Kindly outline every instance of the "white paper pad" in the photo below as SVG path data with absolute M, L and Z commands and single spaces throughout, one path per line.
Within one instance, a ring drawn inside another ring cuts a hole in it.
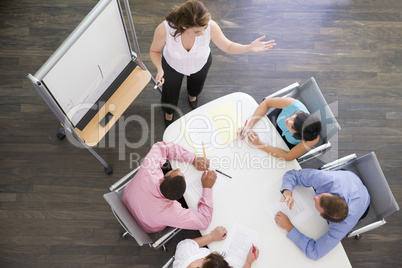
M 308 204 L 304 200 L 295 188 L 292 193 L 294 200 L 294 205 L 291 211 L 285 202 L 276 201 L 266 208 L 267 213 L 274 219 L 277 212 L 281 211 L 288 216 L 290 220 L 294 226 L 299 226 L 305 222 L 308 218 L 312 216 L 314 212 Z
M 226 257 L 225 258 L 234 268 L 243 267 L 247 258 L 249 251 L 253 244 L 257 244 L 256 243 L 260 234 L 256 231 L 250 228 L 245 226 L 238 223 L 234 223 L 228 233 L 227 232 L 227 237 L 224 244 L 222 248 L 222 253 L 225 253 Z

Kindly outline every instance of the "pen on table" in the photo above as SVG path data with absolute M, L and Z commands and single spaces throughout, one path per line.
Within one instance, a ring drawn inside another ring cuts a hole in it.
M 286 201 L 286 195 L 285 197 L 284 193 L 281 193 L 282 196 L 284 200 L 282 201 Z
M 256 251 L 255 247 L 252 243 L 252 251 L 256 260 L 257 260 Z
M 203 150 L 204 158 L 206 158 L 205 147 L 203 142 L 202 141 Z
M 215 171 L 229 178 L 233 178 L 232 177 L 228 175 L 217 169 L 215 169 Z
M 241 136 L 243 136 L 245 129 L 245 128 L 247 124 L 248 120 L 246 120 L 244 126 L 243 130 L 241 134 Z

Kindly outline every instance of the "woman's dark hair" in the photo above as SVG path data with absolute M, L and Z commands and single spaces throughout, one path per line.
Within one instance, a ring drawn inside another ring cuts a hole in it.
M 346 219 L 347 216 L 349 211 L 348 205 L 345 200 L 341 197 L 333 194 L 334 195 L 328 196 L 325 195 L 320 198 L 320 205 L 323 209 L 324 211 L 321 215 L 323 218 L 331 222 L 335 222 L 337 223 L 341 222 Z
M 181 34 L 185 31 L 184 26 L 185 28 L 198 27 L 203 27 L 207 26 L 211 18 L 210 14 L 206 8 L 203 3 L 195 0 L 189 0 L 166 16 L 166 20 L 169 24 L 169 26 L 176 30 L 173 36 L 175 37 L 180 34 Z
M 229 268 L 232 266 L 229 266 L 228 262 L 225 260 L 223 255 L 216 253 L 212 253 L 205 257 L 205 260 L 202 266 L 202 268 Z
M 316 139 L 320 134 L 322 130 L 322 127 L 320 119 L 317 116 L 309 114 L 302 112 L 301 112 L 296 115 L 292 128 L 296 131 L 293 135 L 294 138 L 299 140 L 308 141 L 312 141 Z
M 171 177 L 170 175 L 166 175 L 168 176 L 165 176 L 163 181 L 160 186 L 160 190 L 163 195 L 168 199 L 171 200 L 176 200 L 180 199 L 183 195 L 186 189 L 186 183 L 183 176 L 179 175 L 174 177 Z

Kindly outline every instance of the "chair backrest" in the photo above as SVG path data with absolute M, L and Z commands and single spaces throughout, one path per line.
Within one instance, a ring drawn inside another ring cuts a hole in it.
M 320 141 L 318 145 L 325 143 L 337 133 L 341 128 L 326 101 L 314 78 L 312 77 L 300 86 L 293 91 L 290 96 L 302 102 L 307 108 L 311 114 L 314 114 L 320 118 L 322 123 L 322 132 L 320 136 Z
M 342 169 L 351 171 L 358 175 L 368 190 L 371 199 L 369 212 L 365 218 L 360 221 L 352 230 L 358 229 L 369 224 L 383 219 L 393 213 L 399 210 L 399 206 L 396 201 L 381 168 L 374 152 L 367 154 L 341 166 L 336 168 L 336 170 Z
M 114 191 L 104 194 L 104 198 L 110 206 L 113 212 L 117 219 L 123 227 L 136 241 L 140 246 L 153 243 L 153 241 L 151 238 L 142 228 L 137 222 L 124 204 L 122 200 L 123 193 L 125 188 L 125 184 L 124 186 Z

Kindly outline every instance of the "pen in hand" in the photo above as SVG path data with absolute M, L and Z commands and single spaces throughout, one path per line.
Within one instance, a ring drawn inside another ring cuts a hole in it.
M 245 123 L 244 127 L 241 134 L 241 137 L 243 137 L 245 130 L 248 120 L 246 120 Z
M 204 158 L 206 158 L 205 147 L 203 142 L 202 141 L 203 151 Z
M 256 251 L 256 249 L 253 243 L 252 245 L 252 251 L 256 260 L 257 260 Z

